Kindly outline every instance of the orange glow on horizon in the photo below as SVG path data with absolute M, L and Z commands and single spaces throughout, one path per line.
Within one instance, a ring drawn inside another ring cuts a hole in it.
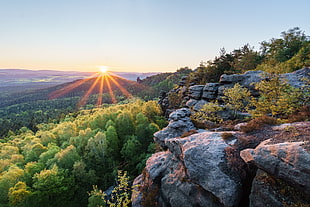
M 116 99 L 113 91 L 111 88 L 111 86 L 110 82 L 107 77 L 108 77 L 108 75 L 104 75 L 106 76 L 103 76 L 107 84 L 108 90 L 109 93 L 111 97 L 112 103 L 116 103 Z
M 65 87 L 55 91 L 50 94 L 49 95 L 49 99 L 55 99 L 60 97 L 68 93 L 84 83 L 88 80 L 98 75 L 98 73 L 97 73 L 95 74 L 94 74 L 88 78 L 86 79 L 79 80 Z
M 77 107 L 80 108 L 80 107 L 85 105 L 87 101 L 88 98 L 95 87 L 101 76 L 98 76 L 95 81 L 85 94 L 81 99 L 78 104 Z
M 96 78 L 92 84 L 80 100 L 77 105 L 77 108 L 79 108 L 85 105 L 86 105 L 87 101 L 89 97 L 93 92 L 96 87 L 98 88 L 98 97 L 96 105 L 101 106 L 103 102 L 103 94 L 105 89 L 109 93 L 111 100 L 112 104 L 117 102 L 114 92 L 112 88 L 112 84 L 118 88 L 127 98 L 129 98 L 133 97 L 131 93 L 130 93 L 121 85 L 117 81 L 113 76 L 115 76 L 119 78 L 122 78 L 118 76 L 113 74 L 113 75 L 108 71 L 104 70 L 105 69 L 104 67 L 102 71 L 100 68 L 101 73 L 99 72 L 93 75 L 86 79 L 76 81 L 63 88 L 57 90 L 49 94 L 49 99 L 54 99 L 59 98 L 72 91 L 87 81 L 91 80 L 92 78 L 96 77 Z

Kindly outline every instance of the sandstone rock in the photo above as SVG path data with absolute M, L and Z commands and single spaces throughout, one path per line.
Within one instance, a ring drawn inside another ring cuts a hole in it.
M 181 136 L 183 133 L 191 130 L 195 128 L 193 124 L 190 119 L 190 115 L 191 113 L 189 109 L 185 108 L 181 108 L 173 112 L 169 115 L 169 123 L 167 127 L 162 130 L 155 133 L 154 136 L 154 140 L 161 145 L 164 149 L 166 148 L 165 143 L 164 145 L 166 139 L 169 139 Z
M 193 107 L 198 101 L 199 100 L 191 99 L 187 101 L 186 104 L 187 107 Z
M 221 167 L 221 163 L 225 162 L 225 153 L 224 149 L 228 146 L 222 138 L 221 133 L 205 132 L 206 133 L 195 134 L 182 139 L 176 139 L 166 140 L 166 144 L 171 152 L 181 160 L 183 160 L 185 167 L 186 167 L 189 178 L 207 191 L 211 193 L 220 200 L 220 202 L 226 206 L 237 206 L 240 200 L 242 193 L 242 191 L 240 183 L 235 181 L 237 179 L 229 176 L 222 171 Z
M 244 77 L 240 84 L 245 87 L 248 88 L 254 88 L 254 83 L 257 83 L 264 79 L 263 76 L 263 71 L 248 71 L 241 75 Z
M 222 205 L 216 201 L 216 198 L 211 194 L 207 192 L 196 184 L 188 181 L 185 169 L 183 163 L 178 161 L 173 155 L 173 154 L 167 151 L 154 154 L 147 162 L 144 174 L 136 178 L 133 185 L 137 186 L 133 192 L 132 199 L 132 206 L 137 207 L 148 206 L 148 205 L 164 207 L 176 207 L 183 206 L 187 207 L 196 206 L 200 206 L 221 207 Z M 152 203 L 146 203 L 145 200 L 151 200 Z M 152 193 L 157 191 L 157 194 Z
M 185 138 L 178 138 L 166 139 L 165 144 L 169 149 L 169 151 L 154 154 L 148 161 L 143 176 L 136 178 L 134 184 L 139 184 L 145 189 L 151 189 L 158 188 L 157 201 L 158 206 L 169 206 L 173 207 L 186 206 L 209 206 L 213 207 L 224 206 L 238 206 L 242 195 L 242 187 L 240 183 L 240 178 L 236 177 L 232 177 L 232 174 L 226 172 L 230 170 L 230 167 L 222 168 L 227 165 L 225 158 L 225 149 L 228 145 L 222 138 L 221 133 L 209 132 L 202 132 L 204 133 L 195 134 Z M 141 190 L 133 195 L 133 206 L 141 206 L 143 198 Z
M 253 180 L 251 192 L 250 197 L 250 207 L 264 207 L 268 206 L 273 207 L 278 207 L 283 206 L 283 204 L 279 198 L 279 192 L 275 192 L 272 188 L 268 182 L 268 174 L 267 174 L 261 170 L 258 170 L 255 179 Z
M 252 184 L 251 193 L 249 197 L 250 203 L 250 207 L 283 206 L 309 206 L 310 202 L 310 197 L 306 195 L 301 191 L 292 187 L 292 186 L 288 185 L 285 180 L 278 179 L 259 169 L 257 172 Z
M 244 80 L 244 77 L 242 75 L 234 74 L 231 75 L 223 74 L 220 78 L 219 82 L 221 83 L 228 84 L 240 82 Z
M 218 99 L 222 96 L 224 96 L 224 90 L 228 88 L 233 88 L 234 86 L 234 84 L 224 84 L 226 85 L 222 85 L 218 87 Z
M 218 83 L 207 83 L 203 89 L 203 91 L 202 98 L 205 99 L 209 100 L 216 99 L 218 90 L 218 87 L 221 85 Z
M 306 85 L 305 79 L 304 81 L 303 78 L 307 78 L 310 79 L 310 68 L 305 67 L 305 68 L 295 71 L 291 73 L 287 73 L 282 75 L 281 77 L 287 80 L 290 85 L 295 87 L 300 88 Z
M 192 85 L 194 86 L 190 86 L 189 89 L 188 87 L 189 93 L 190 98 L 196 99 L 200 99 L 202 95 L 202 91 L 204 87 L 204 85 Z
M 293 186 L 303 191 L 310 196 L 310 154 L 301 146 L 304 142 L 287 142 L 276 144 L 269 144 L 270 140 L 266 140 L 253 149 L 247 149 L 243 150 L 240 154 L 242 158 L 247 162 L 253 162 L 257 167 L 274 176 L 281 179 L 285 180 Z
M 199 100 L 199 102 L 198 100 L 194 106 L 193 105 L 193 110 L 196 111 L 197 111 L 201 110 L 204 105 L 208 103 L 207 101 L 203 100 Z

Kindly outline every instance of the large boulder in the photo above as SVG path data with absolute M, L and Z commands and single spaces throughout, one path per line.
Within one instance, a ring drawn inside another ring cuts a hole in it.
M 238 174 L 231 172 L 227 162 L 225 148 L 229 146 L 222 138 L 222 133 L 210 132 L 203 132 L 183 138 L 174 138 L 165 140 L 165 144 L 169 151 L 154 154 L 147 162 L 147 165 L 142 176 L 137 178 L 134 184 L 138 184 L 142 186 L 138 192 L 133 195 L 133 206 L 140 206 L 152 197 L 156 199 L 152 202 L 158 204 L 154 206 L 166 206 L 175 207 L 184 206 L 188 207 L 195 206 L 238 206 L 242 196 L 242 186 Z M 152 190 L 148 189 L 156 189 L 156 196 L 152 195 Z
M 305 142 L 286 142 L 275 144 L 271 144 L 269 139 L 263 142 L 258 146 L 254 149 L 246 149 L 241 151 L 240 155 L 246 162 L 250 162 L 254 163 L 257 167 L 263 170 L 271 175 L 284 180 L 289 183 L 293 186 L 303 191 L 310 196 L 310 154 L 301 146 Z
M 196 129 L 190 119 L 190 115 L 191 113 L 189 109 L 185 108 L 181 108 L 173 112 L 169 115 L 169 122 L 168 126 L 163 129 L 164 130 L 159 131 L 154 134 L 154 141 L 160 144 L 164 149 L 166 148 L 164 143 L 166 139 L 170 139 L 172 138 L 179 137 L 186 132 Z
M 291 206 L 310 206 L 310 197 L 304 194 L 304 192 L 297 189 L 291 186 L 284 180 L 275 178 L 276 177 L 272 176 L 264 171 L 259 169 L 252 183 L 251 193 L 249 197 L 249 202 L 250 200 L 249 207 L 263 207 L 270 206 L 274 207 Z
M 229 176 L 226 171 L 223 170 L 223 165 L 227 165 L 225 158 L 225 148 L 229 146 L 223 139 L 221 135 L 223 133 L 207 132 L 192 135 L 188 137 L 180 139 L 177 138 L 166 140 L 166 145 L 174 155 L 184 162 L 187 174 L 190 180 L 200 186 L 208 192 L 218 198 L 220 202 L 226 206 L 237 206 L 241 198 L 242 191 L 240 182 L 237 182 L 238 178 Z

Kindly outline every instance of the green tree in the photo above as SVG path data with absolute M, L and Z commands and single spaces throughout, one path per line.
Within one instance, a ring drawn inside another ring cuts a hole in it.
M 228 88 L 224 90 L 224 100 L 226 104 L 229 108 L 233 110 L 233 114 L 235 119 L 237 115 L 238 110 L 239 111 L 242 111 L 247 110 L 247 106 L 249 103 L 251 98 L 251 94 L 249 90 L 248 89 L 243 87 L 238 83 L 236 83 L 233 88 Z
M 3 172 L 0 177 L 0 204 L 4 205 L 5 204 L 6 204 L 8 200 L 8 196 L 9 190 L 12 186 L 13 188 L 15 184 L 21 180 L 24 175 L 24 170 L 23 170 L 18 167 L 14 165 L 8 169 L 8 171 Z
M 126 137 L 134 134 L 134 126 L 131 114 L 129 112 L 125 111 L 124 111 L 118 115 L 115 121 L 116 130 L 120 140 L 120 146 L 123 145 L 124 142 L 126 142 Z
M 116 130 L 113 126 L 109 126 L 107 129 L 106 133 L 105 131 L 106 139 L 105 147 L 104 151 L 107 153 L 107 157 L 109 157 L 113 160 L 116 161 L 120 160 L 120 142 L 118 138 L 118 136 Z
M 73 180 L 65 171 L 60 169 L 55 165 L 54 165 L 52 169 L 47 169 L 43 170 L 39 173 L 36 173 L 33 178 L 34 182 L 33 187 L 35 191 L 33 193 L 34 198 L 31 198 L 37 201 L 37 206 L 55 206 L 62 204 L 64 207 L 68 201 L 72 198 L 73 188 L 74 185 Z
M 55 155 L 55 159 L 58 166 L 64 169 L 68 169 L 71 170 L 72 168 L 74 163 L 80 159 L 80 157 L 77 152 L 75 147 L 73 145 L 69 145 L 68 147 L 62 150 Z
M 18 181 L 14 186 L 9 189 L 8 197 L 10 206 L 19 207 L 25 207 L 29 205 L 28 200 L 31 195 L 31 192 L 27 186 L 25 182 Z
M 303 94 L 301 90 L 293 87 L 289 85 L 286 81 L 280 79 L 280 75 L 272 75 L 266 80 L 264 80 L 256 84 L 255 87 L 260 93 L 260 97 L 257 99 L 253 99 L 252 104 L 256 107 L 251 112 L 253 116 L 261 116 L 271 114 L 272 116 L 287 115 L 293 112 L 301 106 L 303 102 L 302 100 Z
M 92 191 L 89 194 L 89 202 L 88 207 L 94 207 L 106 205 L 110 207 L 126 207 L 130 205 L 131 201 L 131 189 L 129 186 L 129 177 L 127 176 L 127 172 L 118 171 L 117 186 L 113 189 L 112 194 L 110 200 L 109 198 L 108 200 L 106 195 L 103 191 L 98 189 L 97 186 L 94 186 Z

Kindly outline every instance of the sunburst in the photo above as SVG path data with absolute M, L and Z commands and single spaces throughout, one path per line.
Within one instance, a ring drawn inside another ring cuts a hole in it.
M 107 67 L 105 66 L 100 66 L 98 67 L 100 72 L 98 72 L 86 79 L 76 81 L 73 83 L 65 87 L 55 91 L 48 95 L 50 99 L 54 99 L 59 98 L 70 92 L 87 81 L 91 80 L 91 79 L 96 77 L 96 79 L 83 96 L 79 101 L 77 105 L 77 109 L 85 105 L 86 104 L 89 97 L 92 93 L 96 86 L 99 86 L 99 90 L 97 102 L 97 106 L 101 106 L 103 102 L 102 100 L 103 98 L 103 90 L 106 85 L 106 87 L 110 96 L 111 100 L 112 103 L 116 103 L 117 101 L 114 93 L 112 89 L 112 84 L 120 89 L 120 90 L 127 98 L 131 98 L 132 94 L 128 92 L 125 88 L 118 83 L 113 76 L 117 76 L 111 72 L 109 72 Z

